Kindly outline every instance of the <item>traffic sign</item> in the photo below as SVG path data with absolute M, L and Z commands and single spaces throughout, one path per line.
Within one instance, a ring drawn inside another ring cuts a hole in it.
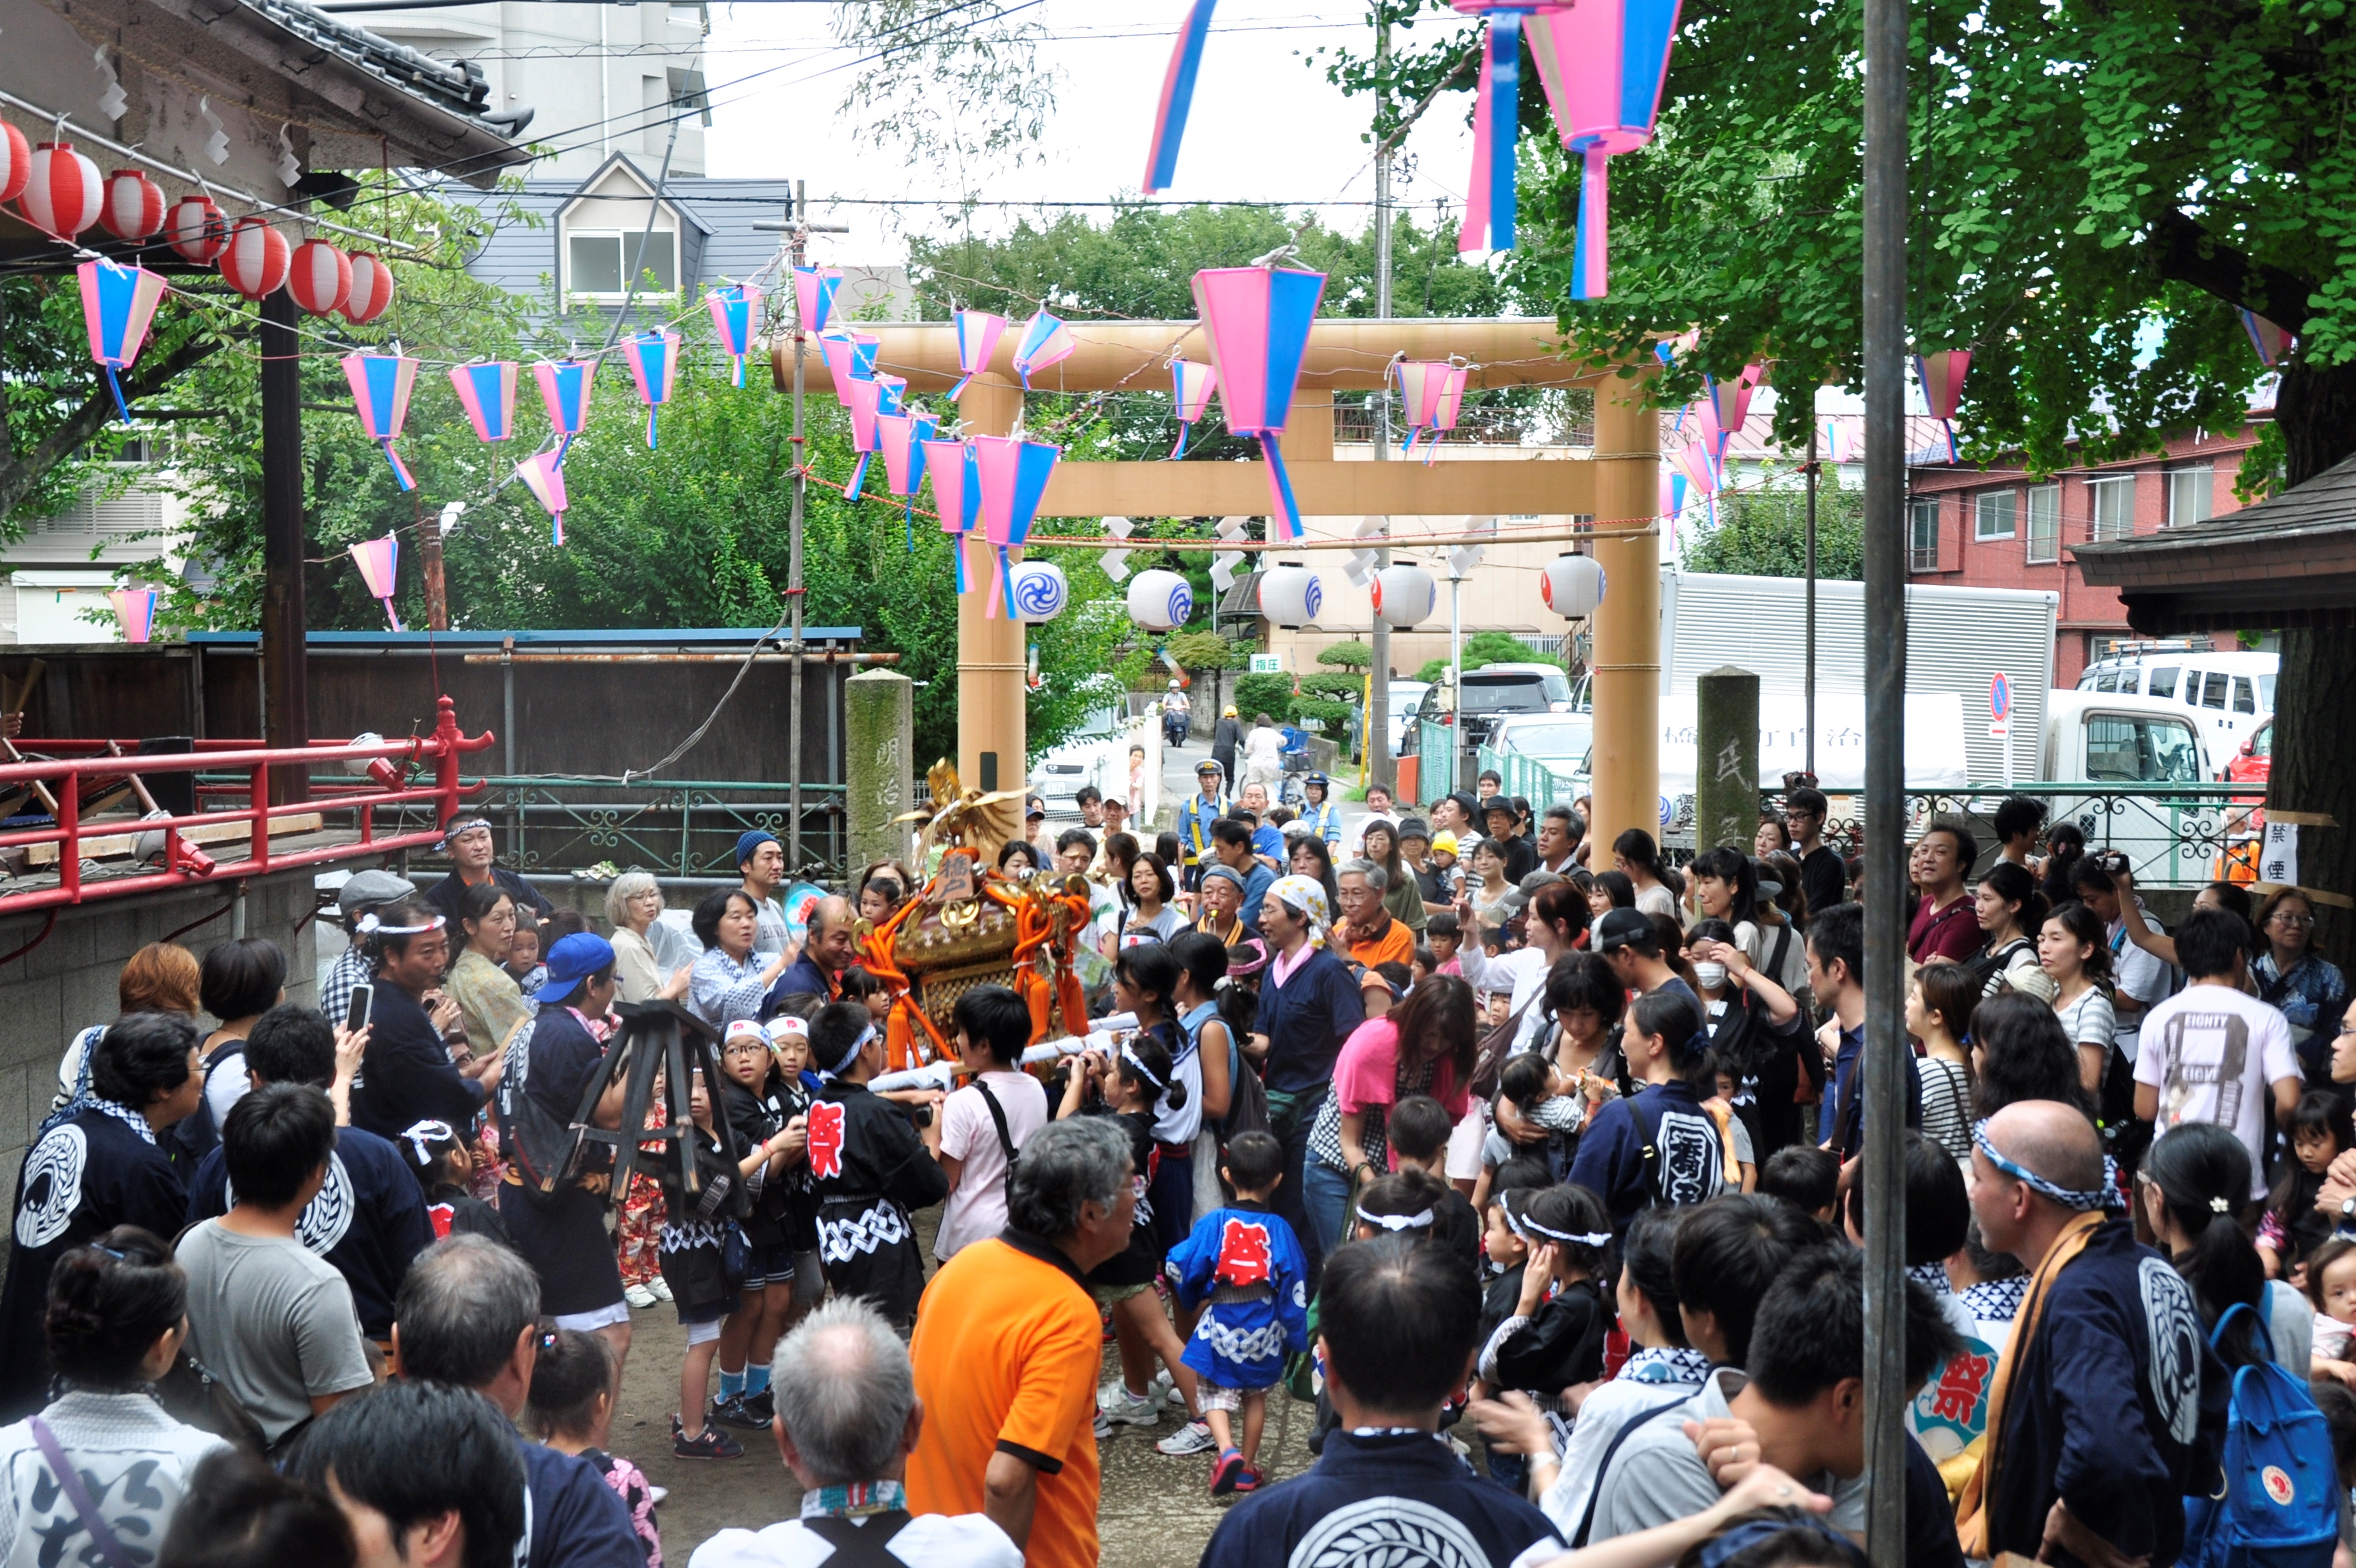
M 2005 673 L 1999 671 L 1992 675 L 1989 690 L 1989 705 L 1992 720 L 2000 723 L 2008 720 L 2011 704 L 2009 681 Z
M 1256 674 L 1281 674 L 1284 668 L 1282 656 L 1275 654 L 1256 654 L 1250 655 L 1250 672 Z

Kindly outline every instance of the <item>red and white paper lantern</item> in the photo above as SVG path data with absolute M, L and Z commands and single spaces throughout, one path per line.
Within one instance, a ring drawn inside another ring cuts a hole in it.
M 30 177 L 31 146 L 24 134 L 12 124 L 0 121 L 0 201 L 13 201 L 22 194 Z
M 166 208 L 165 191 L 138 170 L 117 170 L 107 176 L 101 221 L 109 233 L 134 243 L 146 240 L 162 228 Z
M 291 251 L 285 237 L 256 216 L 240 219 L 230 232 L 227 245 L 219 259 L 219 268 L 225 280 L 244 297 L 258 302 L 284 284 L 290 269 Z
M 319 239 L 311 239 L 294 250 L 287 285 L 288 292 L 301 308 L 311 314 L 324 315 L 339 308 L 348 296 L 354 280 L 351 261 L 337 248 Z
M 226 217 L 218 206 L 205 196 L 187 196 L 173 205 L 166 215 L 163 226 L 166 239 L 174 251 L 190 262 L 207 266 L 216 261 L 227 247 L 229 231 Z
M 370 252 L 355 252 L 348 257 L 349 286 L 340 309 L 349 321 L 362 325 L 382 315 L 393 297 L 393 280 L 388 265 Z
M 16 202 L 21 215 L 35 227 L 57 238 L 70 240 L 96 222 L 102 210 L 102 188 L 99 168 L 93 161 L 75 151 L 70 143 L 40 143 L 29 158 L 29 178 Z

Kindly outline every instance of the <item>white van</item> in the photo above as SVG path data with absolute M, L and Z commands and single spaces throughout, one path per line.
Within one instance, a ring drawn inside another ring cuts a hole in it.
M 2095 787 L 2203 783 L 2214 777 L 2206 728 L 2200 717 L 2168 698 L 2083 689 L 2050 692 L 2040 779 L 2058 784 L 2083 783 Z M 2171 798 L 2164 792 L 2136 789 L 2104 798 L 2055 790 L 2049 795 L 2052 822 L 2072 821 L 2085 835 L 2089 851 L 2123 850 L 2138 886 L 2201 886 L 2212 879 L 2214 846 L 2222 839 L 2226 803 L 2219 799 Z
M 2086 667 L 2076 685 L 2080 692 L 2147 696 L 2173 703 L 2204 730 L 2208 753 L 2222 765 L 2273 712 L 2279 658 L 2276 654 L 2242 651 L 2219 652 L 2163 644 L 2119 644 L 2115 651 Z

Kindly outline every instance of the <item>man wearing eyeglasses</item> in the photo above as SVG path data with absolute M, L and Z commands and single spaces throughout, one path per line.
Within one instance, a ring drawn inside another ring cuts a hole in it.
M 461 916 L 461 903 L 467 888 L 494 880 L 511 896 L 519 915 L 529 909 L 535 923 L 553 913 L 553 906 L 519 874 L 496 865 L 492 824 L 475 808 L 463 806 L 445 819 L 441 847 L 450 858 L 453 869 L 423 896 L 455 930 Z
M 1829 802 L 1822 791 L 1804 786 L 1786 792 L 1784 818 L 1802 868 L 1802 886 L 1807 910 L 1812 914 L 1847 899 L 1847 870 L 1841 853 L 1824 842 L 1822 835 L 1829 813 Z

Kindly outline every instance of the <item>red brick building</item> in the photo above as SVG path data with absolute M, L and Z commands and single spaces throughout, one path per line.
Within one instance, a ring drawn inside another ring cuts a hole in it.
M 2233 486 L 2243 453 L 2257 440 L 2254 424 L 2228 433 L 2202 432 L 2169 443 L 2164 454 L 2064 471 L 2035 482 L 2024 471 L 1917 464 L 1910 469 L 1909 530 L 1910 580 L 1919 583 L 2049 590 L 2060 593 L 2053 684 L 2068 688 L 2109 639 L 2132 635 L 2118 590 L 2089 585 L 2070 553 L 2073 545 L 2141 535 L 2238 510 Z M 2237 645 L 2227 633 L 2219 645 Z

